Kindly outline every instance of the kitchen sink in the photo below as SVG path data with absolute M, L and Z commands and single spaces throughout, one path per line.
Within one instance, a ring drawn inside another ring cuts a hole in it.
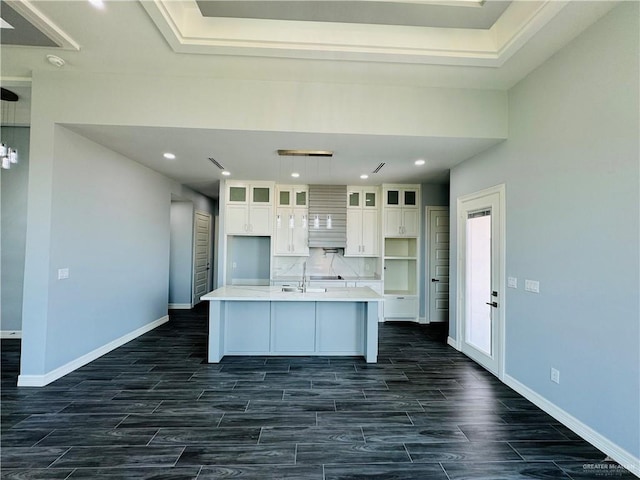
M 304 293 L 303 289 L 302 287 L 284 286 L 282 288 L 282 292 L 295 293 Z M 306 288 L 306 293 L 323 293 L 327 291 L 327 289 L 325 288 Z
M 287 286 L 283 286 L 282 288 L 282 292 L 300 293 L 304 292 L 303 291 L 302 287 Z

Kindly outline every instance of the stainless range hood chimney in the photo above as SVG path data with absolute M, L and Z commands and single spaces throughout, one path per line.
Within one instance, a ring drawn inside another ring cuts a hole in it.
M 309 247 L 340 248 L 346 248 L 346 220 L 347 190 L 346 185 L 309 185 L 309 220 L 308 224 L 309 234 Z

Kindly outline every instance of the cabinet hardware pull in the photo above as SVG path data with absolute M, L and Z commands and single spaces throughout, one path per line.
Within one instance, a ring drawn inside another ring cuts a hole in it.
M 434 278 L 433 279 L 432 277 L 431 282 L 439 282 L 439 280 Z
M 485 302 L 486 304 L 491 306 L 495 308 L 499 307 L 498 306 L 498 303 L 494 301 L 495 302 Z

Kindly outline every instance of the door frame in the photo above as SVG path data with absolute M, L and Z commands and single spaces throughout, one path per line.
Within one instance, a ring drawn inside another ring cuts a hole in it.
M 457 198 L 456 212 L 457 218 L 456 245 L 456 255 L 457 261 L 456 270 L 457 274 L 456 287 L 456 346 L 457 350 L 462 351 L 464 340 L 465 290 L 465 277 L 466 263 L 465 248 L 466 242 L 462 234 L 465 230 L 466 217 L 463 213 L 465 203 L 475 200 L 479 200 L 489 195 L 498 194 L 499 214 L 497 221 L 499 234 L 498 253 L 497 263 L 498 267 L 498 286 L 500 307 L 497 312 L 498 339 L 496 347 L 497 365 L 497 371 L 493 373 L 502 381 L 505 375 L 505 327 L 506 297 L 506 188 L 504 183 L 462 196 Z
M 424 222 L 425 228 L 425 265 L 424 263 L 425 271 L 425 286 L 424 284 L 425 292 L 425 320 L 426 324 L 432 323 L 430 316 L 430 306 L 431 298 L 430 291 L 431 287 L 430 270 L 431 264 L 430 251 L 431 247 L 430 240 L 430 213 L 436 211 L 444 211 L 448 212 L 450 218 L 450 206 L 446 206 L 426 205 L 425 210 Z

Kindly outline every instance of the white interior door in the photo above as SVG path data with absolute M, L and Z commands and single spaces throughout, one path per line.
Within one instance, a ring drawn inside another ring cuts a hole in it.
M 450 256 L 449 225 L 449 207 L 433 207 L 427 206 L 426 211 L 426 224 L 428 228 L 428 242 L 427 271 L 429 276 L 427 280 L 428 297 L 428 322 L 445 322 L 449 320 L 449 260 Z
M 504 186 L 473 194 L 458 200 L 458 320 L 458 337 L 461 342 L 461 351 L 501 378 L 503 371 L 503 323 L 504 236 Z
M 195 212 L 194 233 L 194 253 L 193 257 L 194 261 L 193 302 L 194 305 L 200 301 L 200 297 L 210 291 L 211 247 L 211 216 L 202 212 Z

